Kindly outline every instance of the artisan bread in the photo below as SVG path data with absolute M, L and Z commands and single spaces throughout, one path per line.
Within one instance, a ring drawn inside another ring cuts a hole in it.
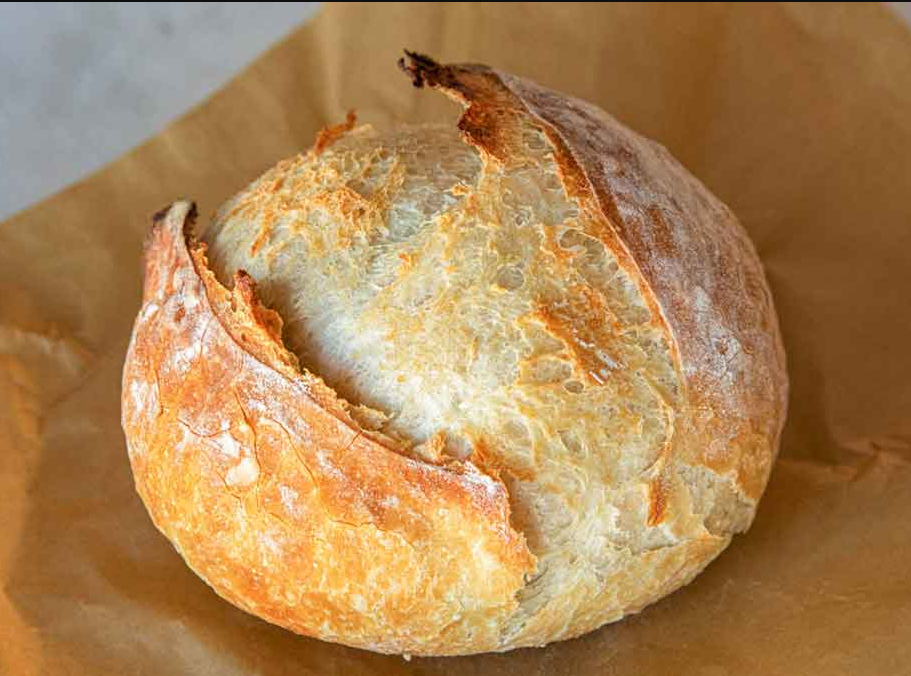
M 785 414 L 787 382 L 775 311 L 757 254 L 733 214 L 659 145 L 640 137 L 594 106 L 483 66 L 444 66 L 411 54 L 403 66 L 416 84 L 440 90 L 466 107 L 458 126 L 402 126 L 383 132 L 348 121 L 323 131 L 310 151 L 282 162 L 225 204 L 203 233 L 194 232 L 195 208 L 180 201 L 156 216 L 146 247 L 144 296 L 124 368 L 122 414 L 137 489 L 155 523 L 199 575 L 230 603 L 295 632 L 381 652 L 450 655 L 536 646 L 582 634 L 640 609 L 687 583 L 751 523 L 769 475 Z

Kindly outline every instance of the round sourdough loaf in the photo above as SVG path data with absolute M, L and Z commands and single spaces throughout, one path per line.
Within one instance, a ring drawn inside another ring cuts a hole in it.
M 145 291 L 123 374 L 123 422 L 137 487 L 156 525 L 214 591 L 243 609 L 302 634 L 383 652 L 441 655 L 504 650 L 570 638 L 637 611 L 691 580 L 739 533 L 749 527 L 775 457 L 787 402 L 784 358 L 772 301 L 757 255 L 732 213 L 660 146 L 637 135 L 594 106 L 483 66 L 443 66 L 413 53 L 403 65 L 416 83 L 441 90 L 466 107 L 458 126 L 403 126 L 384 133 L 347 123 L 324 130 L 308 153 L 283 161 L 222 207 L 197 244 L 192 204 L 180 201 L 158 215 L 146 246 Z

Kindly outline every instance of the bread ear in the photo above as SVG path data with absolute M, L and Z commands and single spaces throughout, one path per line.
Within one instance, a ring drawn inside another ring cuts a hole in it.
M 755 504 L 764 490 L 777 449 L 786 414 L 788 386 L 784 352 L 773 302 L 756 250 L 733 213 L 657 143 L 640 136 L 592 104 L 544 88 L 525 79 L 478 64 L 439 64 L 429 57 L 408 51 L 398 65 L 410 75 L 415 86 L 436 88 L 462 104 L 466 110 L 458 124 L 469 142 L 488 155 L 506 162 L 514 153 L 523 123 L 541 128 L 552 146 L 565 191 L 590 215 L 588 233 L 604 244 L 637 283 L 641 295 L 664 326 L 685 391 L 686 407 L 695 417 L 684 421 L 673 444 L 677 459 L 693 467 L 705 467 L 719 475 L 733 474 L 745 501 Z
M 515 595 L 536 566 L 521 534 L 511 528 L 508 495 L 503 484 L 466 461 L 435 465 L 406 456 L 392 441 L 360 428 L 344 403 L 316 375 L 299 371 L 296 360 L 281 344 L 279 315 L 259 304 L 252 280 L 240 273 L 232 292 L 222 286 L 206 266 L 205 251 L 191 239 L 193 205 L 179 201 L 157 218 L 147 245 L 144 298 L 124 368 L 122 412 L 137 488 L 154 521 L 200 575 L 224 598 L 273 622 L 302 633 L 387 652 L 425 652 L 433 644 L 442 652 L 467 652 L 498 647 L 497 625 L 517 606 Z
M 514 648 L 570 638 L 639 609 L 686 583 L 750 524 L 776 454 L 785 412 L 787 381 L 775 313 L 758 257 L 732 213 L 660 146 L 637 135 L 594 106 L 483 65 L 444 65 L 410 52 L 401 64 L 416 85 L 437 89 L 464 105 L 458 132 L 439 126 L 403 127 L 387 133 L 351 128 L 353 118 L 320 134 L 312 152 L 282 162 L 225 205 L 206 234 L 218 278 L 191 233 L 195 208 L 180 201 L 158 215 L 147 245 L 145 293 L 124 370 L 123 421 L 138 489 L 156 524 L 215 591 L 247 611 L 300 633 L 384 652 L 459 654 Z M 282 316 L 262 303 L 256 284 L 248 269 L 288 322 L 284 332 L 303 364 L 282 342 Z

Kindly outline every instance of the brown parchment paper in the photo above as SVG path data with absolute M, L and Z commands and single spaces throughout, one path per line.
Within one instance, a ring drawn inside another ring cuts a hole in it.
M 911 664 L 911 35 L 886 9 L 875 5 L 451 5 L 333 5 L 264 56 L 208 102 L 99 173 L 0 225 L 0 673 L 5 674 L 431 675 L 644 674 L 909 674 Z M 790 363 L 793 396 L 781 454 L 754 526 L 692 584 L 640 614 L 574 641 L 500 655 L 405 661 L 298 637 L 245 614 L 216 597 L 154 529 L 134 490 L 119 422 L 119 370 L 140 297 L 140 246 L 152 213 L 178 196 L 196 198 L 204 215 L 274 162 L 310 145 L 317 129 L 356 107 L 362 120 L 380 125 L 458 115 L 438 94 L 415 91 L 394 66 L 403 45 L 446 60 L 486 62 L 597 103 L 635 129 L 662 142 L 737 213 L 760 249 L 777 302 Z

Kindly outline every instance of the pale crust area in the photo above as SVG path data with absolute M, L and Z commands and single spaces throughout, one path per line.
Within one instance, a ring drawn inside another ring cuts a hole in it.
M 772 300 L 755 251 L 732 213 L 658 145 L 640 137 L 595 107 L 481 65 L 445 66 L 411 53 L 403 66 L 417 85 L 437 88 L 466 106 L 458 128 L 404 127 L 382 135 L 349 119 L 322 132 L 309 153 L 282 162 L 224 205 L 198 246 L 189 239 L 190 205 L 180 202 L 158 217 L 147 247 L 145 295 L 124 372 L 123 419 L 138 488 L 154 520 L 201 577 L 235 605 L 300 633 L 379 651 L 441 655 L 503 650 L 570 638 L 636 611 L 687 583 L 750 524 L 769 476 L 785 415 L 787 378 Z

